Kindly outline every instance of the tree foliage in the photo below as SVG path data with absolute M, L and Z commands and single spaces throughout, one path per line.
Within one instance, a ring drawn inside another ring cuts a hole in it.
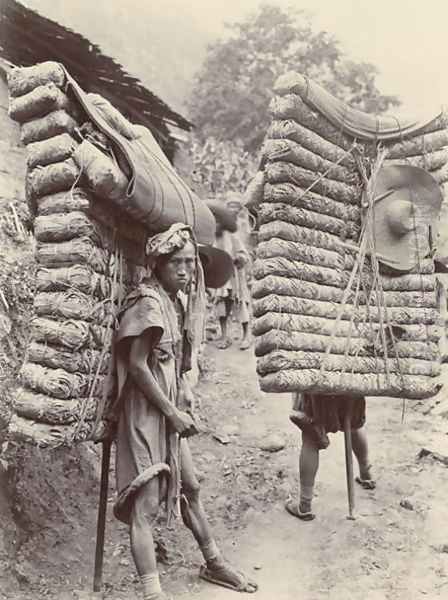
M 175 165 L 176 170 L 187 184 L 202 198 L 219 198 L 226 199 L 229 194 L 235 193 L 239 195 L 243 194 L 257 171 L 258 163 L 253 154 L 245 150 L 241 141 L 218 140 L 214 138 L 201 139 L 193 135 L 188 144 L 183 145 L 176 154 Z
M 204 196 L 214 197 L 223 196 L 230 192 L 243 193 L 256 171 L 256 163 L 252 155 L 244 149 L 242 143 L 238 140 L 234 142 L 223 140 L 219 141 L 214 138 L 208 138 L 203 142 L 197 139 L 192 140 L 189 148 L 192 164 L 192 180 L 195 187 L 202 190 Z
M 245 148 L 252 151 L 260 145 L 269 122 L 268 107 L 274 83 L 278 76 L 288 71 L 295 70 L 309 77 L 322 85 L 331 93 L 355 107 L 365 111 L 380 113 L 399 103 L 397 97 L 381 95 L 376 83 L 377 69 L 373 64 L 348 60 L 335 37 L 325 32 L 316 30 L 309 16 L 302 11 L 291 9 L 287 11 L 277 6 L 266 4 L 244 21 L 226 25 L 228 36 L 210 45 L 205 61 L 196 78 L 189 104 L 190 116 L 197 127 L 199 135 L 206 137 L 212 136 L 219 140 L 243 140 Z

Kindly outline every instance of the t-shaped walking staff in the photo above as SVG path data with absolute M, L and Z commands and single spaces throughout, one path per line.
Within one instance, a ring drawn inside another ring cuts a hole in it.
M 105 531 L 107 507 L 110 461 L 111 449 L 112 440 L 108 438 L 102 441 L 102 456 L 101 473 L 100 490 L 98 512 L 94 570 L 93 589 L 94 592 L 100 592 L 102 587 L 103 563 L 104 551 Z
M 112 442 L 116 437 L 116 421 L 114 417 L 114 412 L 117 408 L 114 402 L 109 402 L 110 399 L 120 397 L 116 392 L 116 387 L 115 366 L 116 362 L 115 355 L 115 345 L 112 343 L 111 357 L 108 368 L 107 378 L 103 388 L 102 405 L 99 412 L 102 416 L 103 425 L 104 429 L 100 428 L 100 434 L 97 441 L 102 443 L 102 454 L 100 488 L 97 522 L 97 528 L 93 585 L 93 592 L 100 592 L 102 587 L 103 564 L 105 533 L 109 480 L 111 449 Z
M 354 513 L 355 507 L 354 475 L 353 468 L 353 462 L 352 441 L 351 428 L 352 416 L 353 400 L 349 398 L 346 401 L 346 411 L 344 419 L 344 431 L 346 475 L 348 498 L 348 505 L 349 513 L 347 518 L 351 520 L 355 519 Z

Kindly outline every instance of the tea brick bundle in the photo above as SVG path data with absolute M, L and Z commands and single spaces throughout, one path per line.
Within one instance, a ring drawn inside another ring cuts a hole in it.
M 366 195 L 377 168 L 397 165 L 410 165 L 424 169 L 441 185 L 448 181 L 448 117 L 443 113 L 426 123 L 403 122 L 387 117 L 374 118 L 344 106 L 314 84 L 297 74 L 288 74 L 278 80 L 270 108 L 273 119 L 262 150 L 263 186 L 258 180 L 253 192 L 260 195 L 257 206 L 259 228 L 257 254 L 254 269 L 255 282 L 252 288 L 258 376 L 262 390 L 270 392 L 289 392 L 302 391 L 424 398 L 434 395 L 439 389 L 440 360 L 438 346 L 441 333 L 433 261 L 428 255 L 418 255 L 415 266 L 405 273 L 382 267 L 369 249 L 365 228 Z
M 144 263 L 144 245 L 147 235 L 143 228 L 118 212 L 105 198 L 94 196 L 82 174 L 79 156 L 83 142 L 78 133 L 86 118 L 78 105 L 64 93 L 65 75 L 60 64 L 48 62 L 33 67 L 14 69 L 9 78 L 10 100 L 10 116 L 21 123 L 22 140 L 27 149 L 27 197 L 33 211 L 37 269 L 34 314 L 30 316 L 30 342 L 20 378 L 21 385 L 14 402 L 15 414 L 10 425 L 10 434 L 43 446 L 54 446 L 87 440 L 97 435 L 106 397 L 106 381 L 110 361 L 112 333 L 119 304 L 129 285 L 137 279 Z

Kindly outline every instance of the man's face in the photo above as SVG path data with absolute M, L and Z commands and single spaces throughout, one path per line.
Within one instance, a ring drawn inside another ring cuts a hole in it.
M 195 248 L 191 242 L 187 242 L 183 248 L 172 254 L 168 260 L 162 262 L 157 270 L 158 277 L 162 285 L 169 293 L 174 294 L 181 290 L 183 291 L 191 281 L 195 273 L 195 261 L 196 263 Z

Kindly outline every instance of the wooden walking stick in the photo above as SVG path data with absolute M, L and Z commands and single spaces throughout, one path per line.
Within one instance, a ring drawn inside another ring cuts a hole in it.
M 101 472 L 100 491 L 98 511 L 96 544 L 95 555 L 93 590 L 95 592 L 100 592 L 102 586 L 103 564 L 106 517 L 108 494 L 109 475 L 111 446 L 111 440 L 107 439 L 102 442 L 102 459 Z
M 353 400 L 351 399 L 347 401 L 347 408 L 344 420 L 344 431 L 345 453 L 346 474 L 348 498 L 348 505 L 349 513 L 347 518 L 354 521 L 355 498 L 354 481 L 353 464 L 352 441 L 351 430 L 352 412 Z

